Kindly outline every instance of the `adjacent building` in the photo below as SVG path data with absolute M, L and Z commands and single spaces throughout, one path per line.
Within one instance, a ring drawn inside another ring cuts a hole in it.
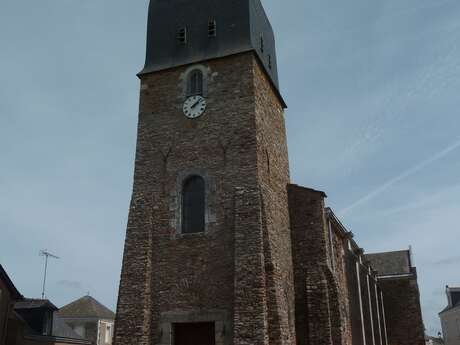
M 438 337 L 435 337 L 427 335 L 425 339 L 425 344 L 428 345 L 445 345 L 443 338 L 441 333 L 440 332 Z
M 23 299 L 15 304 L 14 309 L 17 319 L 15 323 L 20 334 L 15 336 L 18 340 L 14 343 L 12 341 L 6 345 L 46 345 L 75 344 L 112 345 L 112 339 L 115 314 L 114 313 L 90 296 L 85 296 L 59 309 L 47 299 Z
M 71 329 L 81 337 L 90 341 L 94 345 L 111 345 L 114 329 L 114 323 L 115 315 L 112 311 L 90 296 L 85 296 L 60 308 L 57 314 L 61 320 L 65 322 Z
M 366 255 L 365 257 L 376 271 L 379 284 L 384 296 L 384 306 L 386 315 L 386 319 L 388 339 L 390 344 L 397 344 L 418 345 L 424 342 L 425 332 L 420 303 L 420 295 L 417 278 L 417 271 L 412 262 L 412 257 L 410 249 L 408 250 L 395 251 L 371 254 Z
M 460 345 L 460 287 L 452 287 L 446 286 L 446 292 L 448 303 L 447 307 L 442 311 L 440 312 L 439 316 L 441 320 L 441 324 L 443 333 L 444 341 L 446 345 Z
M 0 265 L 0 345 L 10 344 L 14 339 L 8 339 L 7 336 L 12 333 L 11 330 L 13 326 L 14 314 L 14 304 L 19 301 L 23 300 L 23 296 L 20 294 L 4 269 L 2 265 Z
M 69 328 L 55 313 L 57 309 L 55 305 L 48 300 L 44 299 L 31 299 L 25 298 L 19 293 L 1 265 L 0 266 L 0 345 L 90 345 L 90 342 L 80 337 Z
M 47 299 L 29 299 L 28 298 L 16 303 L 14 307 L 15 311 L 27 325 L 29 335 L 30 334 L 48 336 L 53 335 L 53 313 L 59 309 Z
M 56 314 L 57 308 L 53 303 L 46 299 L 25 299 L 16 303 L 14 308 L 16 317 L 15 323 L 16 327 L 15 342 L 11 342 L 6 345 L 89 345 L 90 342 L 81 337 L 65 324 Z

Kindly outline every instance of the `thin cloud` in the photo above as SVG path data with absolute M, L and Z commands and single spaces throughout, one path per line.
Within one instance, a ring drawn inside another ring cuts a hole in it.
M 437 261 L 433 264 L 440 266 L 456 264 L 459 264 L 460 262 L 460 256 L 454 256 L 456 257 L 451 257 Z
M 67 288 L 78 289 L 82 289 L 83 285 L 79 282 L 77 281 L 65 280 L 61 280 L 56 283 L 59 285 Z
M 460 137 L 457 140 L 444 149 L 427 159 L 397 176 L 389 180 L 365 196 L 359 199 L 355 202 L 349 206 L 341 210 L 339 214 L 343 216 L 349 213 L 354 209 L 359 206 L 368 202 L 384 192 L 396 183 L 418 172 L 438 160 L 444 157 L 459 147 L 460 147 Z
M 420 196 L 415 201 L 394 207 L 374 212 L 366 216 L 373 217 L 377 216 L 382 217 L 393 216 L 399 213 L 407 213 L 405 212 L 430 208 L 431 210 L 441 204 L 447 198 L 458 195 L 460 190 L 460 184 L 454 184 L 456 185 L 451 185 L 435 193 L 431 193 Z

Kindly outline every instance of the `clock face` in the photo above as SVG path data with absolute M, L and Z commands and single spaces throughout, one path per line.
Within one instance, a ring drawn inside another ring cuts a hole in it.
M 187 118 L 194 119 L 200 117 L 205 112 L 206 108 L 206 100 L 201 96 L 196 95 L 198 96 L 192 96 L 187 99 L 184 103 L 183 110 L 184 114 Z

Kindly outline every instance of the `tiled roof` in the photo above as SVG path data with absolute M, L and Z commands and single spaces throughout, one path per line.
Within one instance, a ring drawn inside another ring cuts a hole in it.
M 61 318 L 88 318 L 111 319 L 115 319 L 115 314 L 109 309 L 103 305 L 91 296 L 85 296 L 61 308 L 58 313 Z
M 366 260 L 370 261 L 372 268 L 377 271 L 380 276 L 390 275 L 407 274 L 411 273 L 410 250 L 404 250 L 402 251 L 387 252 L 371 254 L 366 254 L 365 257 Z
M 16 309 L 27 309 L 44 308 L 48 308 L 54 310 L 58 310 L 58 308 L 52 303 L 49 300 L 45 299 L 25 299 L 21 301 L 16 303 L 14 307 Z

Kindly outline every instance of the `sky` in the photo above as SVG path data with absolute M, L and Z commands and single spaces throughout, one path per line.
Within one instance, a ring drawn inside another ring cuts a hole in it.
M 460 263 L 458 215 L 460 211 L 460 2 L 456 0 L 284 0 L 262 0 L 276 33 L 281 91 L 288 105 L 286 116 L 292 182 L 327 192 L 327 202 L 367 252 L 407 249 L 411 245 L 418 272 L 424 319 L 428 333 L 435 335 L 440 328 L 437 313 L 446 306 L 445 285 L 460 285 L 459 267 Z M 38 251 L 47 249 L 61 258 L 50 261 L 46 295 L 59 307 L 88 293 L 115 310 L 122 254 L 132 183 L 139 91 L 137 75 L 144 63 L 148 0 L 0 0 L 0 260 L 21 292 L 28 297 L 40 297 L 44 262 Z

